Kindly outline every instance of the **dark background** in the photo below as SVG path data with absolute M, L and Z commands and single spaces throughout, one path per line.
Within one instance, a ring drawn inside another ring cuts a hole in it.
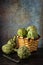
M 35 25 L 37 27 L 38 31 L 38 32 L 40 35 L 41 36 L 38 47 L 43 47 L 43 0 L 0 0 L 0 38 L 1 40 L 0 47 L 4 44 L 11 38 L 15 35 L 19 27 L 20 28 L 25 27 L 25 28 L 30 25 Z

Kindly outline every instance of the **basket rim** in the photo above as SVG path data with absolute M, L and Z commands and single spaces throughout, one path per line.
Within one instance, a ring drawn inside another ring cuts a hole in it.
M 17 35 L 17 38 L 29 40 L 39 40 L 40 39 L 40 35 L 39 34 L 37 39 L 28 39 L 26 36 L 25 38 Z

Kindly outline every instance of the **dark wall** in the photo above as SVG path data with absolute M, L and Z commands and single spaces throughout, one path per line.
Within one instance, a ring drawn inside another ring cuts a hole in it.
M 5 44 L 8 40 L 9 39 L 15 35 L 17 31 L 17 29 L 22 27 L 26 27 L 30 25 L 35 25 L 37 27 L 38 31 L 38 32 L 41 36 L 39 43 L 39 47 L 43 47 L 43 32 L 42 34 L 43 30 L 43 0 L 0 0 L 0 29 L 1 27 L 0 31 L 1 30 L 0 34 L 1 38 L 0 36 L 1 40 L 0 46 L 1 45 Z

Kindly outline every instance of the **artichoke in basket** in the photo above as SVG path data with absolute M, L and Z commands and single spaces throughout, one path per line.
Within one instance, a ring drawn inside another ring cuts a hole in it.
M 27 38 L 36 39 L 38 38 L 37 28 L 34 26 L 29 26 L 28 28 L 27 26 L 28 35 L 27 33 Z
M 17 48 L 19 49 L 14 49 L 14 51 L 16 51 L 18 56 L 19 56 L 20 59 L 24 59 L 28 58 L 31 54 L 29 48 L 25 47 L 27 46 L 23 46 L 21 47 Z
M 33 31 L 36 31 L 37 33 L 37 30 L 36 26 L 32 25 L 34 26 L 31 26 L 27 27 L 27 31 L 31 31 L 29 30 Z
M 22 29 L 18 29 L 17 34 L 17 35 L 22 37 L 26 37 L 27 33 L 26 29 L 24 28 L 20 28 Z
M 27 38 L 33 39 L 37 39 L 38 37 L 38 33 L 35 31 L 29 31 L 27 35 Z

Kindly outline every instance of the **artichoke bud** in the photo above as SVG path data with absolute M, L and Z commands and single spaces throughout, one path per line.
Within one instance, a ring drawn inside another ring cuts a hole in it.
M 12 51 L 12 46 L 10 44 L 6 44 L 2 46 L 2 51 L 7 54 L 10 54 Z
M 34 25 L 32 26 L 27 27 L 27 31 L 31 31 L 29 30 L 33 31 L 37 31 L 37 29 Z
M 24 28 L 22 28 L 17 31 L 18 36 L 25 37 L 27 33 L 26 29 Z
M 20 59 L 24 59 L 29 57 L 31 54 L 29 48 L 25 47 L 27 46 L 24 46 L 20 47 L 18 49 L 14 49 L 15 52 L 17 52 L 17 54 Z
M 12 40 L 14 39 L 11 39 L 6 43 L 9 44 L 13 47 L 15 47 L 16 43 Z
M 16 42 L 16 36 L 14 36 L 13 39 L 14 42 Z

